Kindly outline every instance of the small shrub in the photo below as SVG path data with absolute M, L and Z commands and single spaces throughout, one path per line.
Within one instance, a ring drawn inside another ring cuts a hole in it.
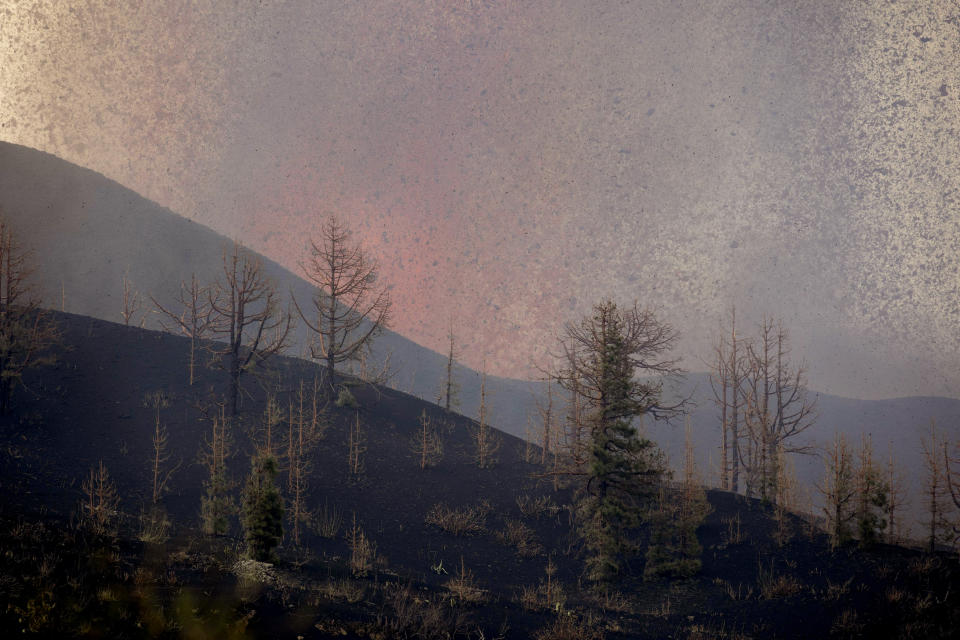
M 834 635 L 838 635 L 842 637 L 859 637 L 864 625 L 858 622 L 857 611 L 850 609 L 845 609 L 834 622 L 831 630 Z
M 764 599 L 774 599 L 790 597 L 802 590 L 802 586 L 798 579 L 792 576 L 785 574 L 774 575 L 774 570 L 772 565 L 766 570 L 761 563 L 758 567 L 758 581 L 761 597 Z
M 715 578 L 714 583 L 723 588 L 726 594 L 730 599 L 735 601 L 748 600 L 752 598 L 754 592 L 753 587 L 748 585 L 738 584 L 735 589 L 731 583 L 720 578 Z
M 353 525 L 347 536 L 347 540 L 351 550 L 350 565 L 351 573 L 357 577 L 368 575 L 374 568 L 374 564 L 376 557 L 376 547 L 366 536 L 356 523 L 356 516 L 354 515 Z
M 274 481 L 277 471 L 277 460 L 268 454 L 254 458 L 251 471 L 244 494 L 243 503 L 244 516 L 243 525 L 250 558 L 263 562 L 276 562 L 274 548 L 279 545 L 282 538 L 283 503 Z
M 603 631 L 587 621 L 581 621 L 572 616 L 561 616 L 556 618 L 547 626 L 537 631 L 533 636 L 534 640 L 603 640 L 604 636 Z
M 146 512 L 142 512 L 140 516 L 140 527 L 139 540 L 146 543 L 159 544 L 165 543 L 169 538 L 169 532 L 171 524 L 166 511 L 161 505 L 152 505 Z
M 517 599 L 523 608 L 531 611 L 548 610 L 559 612 L 563 611 L 566 599 L 562 584 L 554 578 L 557 567 L 550 558 L 545 569 L 545 575 L 535 587 L 523 586 Z
M 116 487 L 101 460 L 96 470 L 90 469 L 88 478 L 83 481 L 82 488 L 84 498 L 80 506 L 80 520 L 85 528 L 98 535 L 116 535 L 119 517 L 119 499 Z
M 347 603 L 354 604 L 363 600 L 367 591 L 366 586 L 363 582 L 347 579 L 332 579 L 322 583 L 317 587 L 317 591 L 323 596 L 329 599 L 346 601 Z
M 555 516 L 561 508 L 554 504 L 550 496 L 540 496 L 534 497 L 527 494 L 522 494 L 515 499 L 522 514 L 527 517 L 539 518 L 545 515 Z
M 473 572 L 466 567 L 463 557 L 461 555 L 461 562 L 456 576 L 447 581 L 444 586 L 456 597 L 459 602 L 470 603 L 475 603 L 482 602 L 484 598 L 484 591 L 478 587 Z
M 338 395 L 335 402 L 336 406 L 341 408 L 346 407 L 355 409 L 360 407 L 358 401 L 347 386 L 341 386 L 338 391 Z
M 341 510 L 335 507 L 330 507 L 326 501 L 323 507 L 314 513 L 310 519 L 311 526 L 316 533 L 323 538 L 331 539 L 335 539 L 343 523 L 343 515 Z
M 735 545 L 743 542 L 743 536 L 741 528 L 741 518 L 739 512 L 735 516 L 726 518 L 723 520 L 727 527 L 726 536 L 726 545 Z
M 389 600 L 394 612 L 393 617 L 384 617 L 379 626 L 387 638 L 416 638 L 422 640 L 446 640 L 464 635 L 469 619 L 463 609 L 443 605 L 437 602 L 433 602 L 417 593 L 408 585 L 401 589 L 398 589 Z
M 519 555 L 526 557 L 536 556 L 542 549 L 536 540 L 533 530 L 522 522 L 509 519 L 504 519 L 505 528 L 494 532 L 494 536 L 498 542 L 506 546 L 512 546 L 516 548 Z
M 453 510 L 440 502 L 432 507 L 425 518 L 425 522 L 457 536 L 475 535 L 480 534 L 485 530 L 486 517 L 490 508 L 488 504 L 482 503 L 474 507 L 466 507 Z

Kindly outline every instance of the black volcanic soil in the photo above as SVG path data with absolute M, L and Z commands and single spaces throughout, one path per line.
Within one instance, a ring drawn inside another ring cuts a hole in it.
M 788 518 L 788 536 L 778 544 L 770 507 L 731 493 L 708 491 L 713 510 L 698 533 L 704 548 L 702 573 L 692 579 L 643 582 L 642 552 L 606 599 L 593 595 L 581 585 L 582 557 L 569 525 L 570 490 L 554 491 L 537 466 L 523 461 L 524 443 L 503 433 L 494 466 L 480 470 L 473 461 L 470 420 L 394 390 L 363 385 L 353 387 L 359 408 L 330 407 L 327 433 L 312 456 L 309 508 L 339 511 L 344 522 L 333 540 L 308 529 L 303 549 L 288 542 L 279 551 L 281 561 L 260 582 L 238 578 L 231 569 L 243 550 L 237 521 L 228 537 L 211 539 L 199 535 L 199 508 L 204 472 L 196 460 L 209 426 L 197 406 L 224 392 L 224 372 L 202 367 L 194 386 L 187 385 L 187 342 L 182 338 L 67 314 L 56 314 L 65 337 L 56 364 L 30 373 L 10 415 L 0 418 L 1 626 L 6 632 L 117 637 L 373 637 L 527 638 L 554 624 L 567 629 L 547 637 L 682 638 L 951 637 L 960 615 L 956 557 L 882 545 L 864 552 L 853 547 L 831 550 L 825 536 L 800 517 Z M 249 467 L 250 442 L 246 434 L 260 423 L 268 387 L 284 409 L 301 380 L 310 385 L 317 370 L 312 363 L 279 358 L 266 378 L 247 377 L 240 423 L 233 428 L 236 453 L 229 463 L 237 494 Z M 171 464 L 179 464 L 164 502 L 174 525 L 166 544 L 140 543 L 137 517 L 149 496 L 153 410 L 146 405 L 147 395 L 160 391 L 170 399 L 160 415 L 170 434 Z M 74 526 L 83 478 L 101 459 L 117 484 L 125 516 L 118 538 L 97 538 Z M 424 522 L 427 514 L 438 503 L 454 508 L 481 507 L 487 512 L 482 532 L 459 537 Z M 445 455 L 435 468 L 420 470 L 410 443 L 423 410 L 442 427 Z M 377 568 L 367 576 L 352 576 L 346 563 L 351 553 L 344 535 L 354 520 L 376 546 Z M 524 604 L 519 595 L 544 581 L 549 558 L 565 596 L 547 609 Z M 526 556 L 496 538 L 510 519 L 531 528 L 538 551 Z M 484 594 L 480 602 L 462 602 L 445 587 L 462 562 Z M 352 476 L 347 465 L 348 430 L 359 418 L 364 436 L 363 473 Z M 539 515 L 524 515 L 517 501 L 520 497 L 549 497 L 552 508 Z

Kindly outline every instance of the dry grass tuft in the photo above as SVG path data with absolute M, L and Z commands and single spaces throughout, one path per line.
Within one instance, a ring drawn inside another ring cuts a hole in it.
M 476 506 L 457 509 L 452 509 L 441 503 L 437 503 L 426 515 L 425 522 L 457 536 L 478 535 L 485 531 L 486 518 L 490 508 L 488 504 L 482 503 Z
M 494 532 L 494 536 L 498 542 L 506 546 L 512 546 L 516 548 L 519 555 L 525 557 L 535 556 L 541 552 L 542 548 L 536 539 L 533 530 L 522 522 L 509 519 L 505 519 L 504 524 L 504 529 L 500 530 Z
M 534 497 L 527 494 L 522 494 L 515 499 L 522 514 L 527 517 L 539 518 L 547 515 L 554 516 L 560 511 L 560 507 L 554 504 L 550 496 L 540 496 Z

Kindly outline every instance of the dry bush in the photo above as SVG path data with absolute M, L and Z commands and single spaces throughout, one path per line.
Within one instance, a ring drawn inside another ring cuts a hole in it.
M 111 480 L 107 471 L 101 460 L 96 470 L 91 468 L 87 479 L 83 480 L 82 487 L 83 499 L 80 506 L 80 521 L 85 528 L 98 535 L 115 535 L 119 518 L 119 499 L 115 485 Z
M 356 517 L 354 514 L 353 525 L 348 533 L 346 538 L 350 548 L 351 554 L 349 563 L 351 571 L 354 576 L 367 576 L 374 568 L 376 557 L 376 546 L 368 539 L 364 533 L 356 523 Z
M 457 574 L 452 578 L 446 582 L 444 586 L 456 597 L 459 602 L 470 603 L 478 603 L 483 601 L 485 597 L 485 591 L 478 587 L 473 573 L 470 569 L 466 568 L 463 557 L 461 555 L 461 562 Z M 451 605 L 455 604 L 451 601 Z
M 559 612 L 564 610 L 566 599 L 562 583 L 554 578 L 556 571 L 556 566 L 550 557 L 545 568 L 545 575 L 536 586 L 523 586 L 516 599 L 523 608 L 530 611 L 551 610 Z
M 592 592 L 587 599 L 604 612 L 631 613 L 633 609 L 628 598 L 621 592 L 607 588 L 600 591 Z
M 906 600 L 908 596 L 907 592 L 895 586 L 890 586 L 886 592 L 886 600 L 891 604 L 898 604 Z
M 147 543 L 161 544 L 166 542 L 169 538 L 169 532 L 171 527 L 171 523 L 165 509 L 158 505 L 153 505 L 145 511 L 142 511 L 140 515 L 140 531 L 138 537 L 140 541 Z
M 498 542 L 507 546 L 512 546 L 516 548 L 519 555 L 526 557 L 534 556 L 540 553 L 542 549 L 535 537 L 533 530 L 522 522 L 509 519 L 505 519 L 504 524 L 504 529 L 500 530 L 494 532 L 494 536 Z
M 441 503 L 434 505 L 426 516 L 425 522 L 438 527 L 443 530 L 458 536 L 475 535 L 485 532 L 486 517 L 490 509 L 489 503 L 481 502 L 478 506 L 452 509 Z
M 316 588 L 316 592 L 327 599 L 347 601 L 347 603 L 354 604 L 363 600 L 367 594 L 367 590 L 366 586 L 362 581 L 358 581 L 347 579 L 331 579 L 319 584 Z
M 831 629 L 832 634 L 841 637 L 859 637 L 864 625 L 858 622 L 857 611 L 850 609 L 845 609 L 834 622 Z
M 582 621 L 571 615 L 564 615 L 556 618 L 547 626 L 540 629 L 533 636 L 534 640 L 603 640 L 604 634 L 600 628 L 586 620 Z
M 527 494 L 522 494 L 515 499 L 522 514 L 527 517 L 539 518 L 545 515 L 555 516 L 560 511 L 560 507 L 554 504 L 550 496 L 540 496 L 534 497 Z
M 440 603 L 430 601 L 428 597 L 421 597 L 409 584 L 402 588 L 398 588 L 390 600 L 393 611 L 392 617 L 382 614 L 378 617 L 379 626 L 386 637 L 399 639 L 444 640 L 460 636 L 467 630 L 469 619 L 463 608 L 450 607 Z
M 735 545 L 743 542 L 743 534 L 741 528 L 741 518 L 739 513 L 732 517 L 724 518 L 723 520 L 727 527 L 726 536 L 726 545 Z
M 827 587 L 824 593 L 825 599 L 835 601 L 839 600 L 850 592 L 850 587 L 854 578 L 851 577 L 846 581 L 842 583 L 833 583 L 831 580 L 827 579 Z
M 762 599 L 770 599 L 785 598 L 794 595 L 802 590 L 802 585 L 798 579 L 792 576 L 785 574 L 775 575 L 772 563 L 769 569 L 765 569 L 762 564 L 758 564 L 758 584 L 760 591 L 760 595 Z
M 720 578 L 715 578 L 713 583 L 723 588 L 725 592 L 730 599 L 735 601 L 748 600 L 752 598 L 754 592 L 753 587 L 748 585 L 738 584 L 736 588 L 729 582 Z
M 336 507 L 331 507 L 325 501 L 323 508 L 316 511 L 310 518 L 310 523 L 313 530 L 322 537 L 329 539 L 335 539 L 343 523 L 343 514 L 341 510 Z

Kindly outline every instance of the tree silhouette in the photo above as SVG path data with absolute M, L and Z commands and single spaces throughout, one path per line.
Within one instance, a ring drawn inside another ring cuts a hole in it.
M 0 216 L 0 414 L 9 413 L 14 389 L 22 382 L 23 374 L 29 368 L 50 361 L 49 348 L 59 340 L 59 331 L 47 312 L 40 308 L 40 300 L 29 280 L 32 271 L 27 267 L 28 254 L 22 249 L 9 225 Z
M 367 256 L 359 245 L 351 242 L 351 231 L 335 217 L 329 217 L 322 226 L 319 241 L 311 241 L 310 257 L 303 266 L 307 279 L 317 287 L 312 301 L 314 320 L 309 319 L 299 304 L 293 301 L 301 318 L 317 338 L 311 345 L 311 356 L 324 364 L 328 398 L 334 397 L 336 365 L 360 358 L 361 353 L 370 347 L 373 339 L 387 326 L 391 304 L 387 289 L 377 285 L 378 264 Z
M 655 444 L 638 433 L 634 420 L 645 415 L 664 419 L 677 415 L 683 407 L 679 404 L 668 405 L 661 402 L 662 382 L 638 379 L 638 373 L 674 375 L 680 373 L 674 361 L 662 357 L 676 341 L 676 334 L 670 326 L 657 319 L 652 312 L 634 307 L 622 310 L 613 301 L 604 301 L 594 307 L 593 314 L 577 324 L 567 324 L 561 344 L 566 367 L 557 377 L 561 385 L 577 394 L 589 432 L 589 453 L 585 465 L 566 472 L 584 478 L 578 507 L 581 533 L 588 549 L 587 578 L 596 582 L 608 581 L 618 573 L 622 559 L 632 550 L 625 533 L 639 524 L 642 511 L 654 496 L 664 470 L 663 456 Z
M 227 341 L 211 347 L 218 359 L 225 360 L 229 378 L 229 416 L 237 416 L 241 376 L 285 348 L 292 324 L 292 317 L 281 310 L 273 283 L 265 276 L 260 260 L 235 242 L 232 251 L 223 253 L 223 281 L 218 280 L 208 298 L 212 310 L 211 321 L 212 334 Z

